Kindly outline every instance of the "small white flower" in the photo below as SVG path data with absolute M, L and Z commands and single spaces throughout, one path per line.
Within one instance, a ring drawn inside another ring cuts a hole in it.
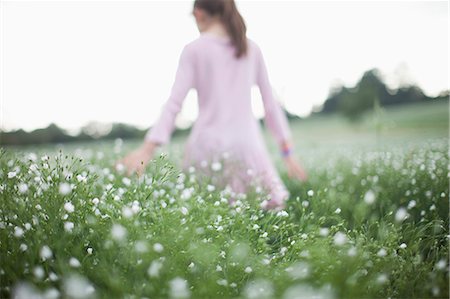
M 113 224 L 111 231 L 112 238 L 118 241 L 121 241 L 125 239 L 127 235 L 127 231 L 126 228 L 119 224 Z
M 399 246 L 401 249 L 404 249 L 408 246 L 404 243 L 403 243 Z
M 155 243 L 153 246 L 153 250 L 156 252 L 161 253 L 164 249 L 163 245 L 159 243 Z
M 211 169 L 214 171 L 220 171 L 222 168 L 222 166 L 220 162 L 213 162 L 211 165 Z
M 365 194 L 364 196 L 364 200 L 366 204 L 370 204 L 369 205 L 374 203 L 376 198 L 375 194 L 372 190 L 368 190 Z
M 388 281 L 388 277 L 387 274 L 383 273 L 382 273 L 378 275 L 376 279 L 377 284 L 383 284 L 387 282 Z
M 247 266 L 244 271 L 246 273 L 251 273 L 253 271 L 251 267 Z
M 181 206 L 181 212 L 183 215 L 187 215 L 188 213 L 188 209 L 187 208 L 183 206 L 182 208 Z
M 123 217 L 128 218 L 132 217 L 133 216 L 133 212 L 131 208 L 127 206 L 124 206 L 122 209 L 122 213 Z
M 79 261 L 79 260 L 74 257 L 71 257 L 69 261 L 69 265 L 74 268 L 77 268 L 81 266 L 80 262 Z
M 45 245 L 41 248 L 40 253 L 40 255 L 41 259 L 45 261 L 46 260 L 51 258 L 53 254 L 50 248 L 46 245 Z
M 305 200 L 303 201 L 302 202 L 302 206 L 306 208 L 307 207 L 309 206 L 309 202 Z
M 314 195 L 314 191 L 312 190 L 308 190 L 307 193 L 308 196 L 312 197 Z
M 334 236 L 334 244 L 338 245 L 339 246 L 343 245 L 347 242 L 347 238 L 346 234 L 341 232 L 337 232 Z
M 20 183 L 22 184 L 19 184 L 18 188 L 19 192 L 23 194 L 27 192 L 28 190 L 28 185 L 24 183 Z
M 127 186 L 130 186 L 131 182 L 131 180 L 129 178 L 125 177 L 122 179 L 122 183 Z
M 416 206 L 416 201 L 415 200 L 411 200 L 408 204 L 407 208 L 410 209 Z
M 14 229 L 14 236 L 18 238 L 22 237 L 24 233 L 24 230 L 20 227 L 16 226 Z
M 93 197 L 92 202 L 94 205 L 98 205 L 100 201 L 99 200 L 98 198 L 94 198 Z
M 382 257 L 386 256 L 387 255 L 387 251 L 383 248 L 382 248 L 377 252 L 377 256 Z
M 223 270 L 223 268 L 219 265 L 216 266 L 216 271 L 218 271 L 219 272 Z
M 65 231 L 69 232 L 73 232 L 72 231 L 74 227 L 74 223 L 72 222 L 68 222 L 70 221 L 64 223 L 64 227 Z
M 9 172 L 8 173 L 8 178 L 11 178 L 9 179 L 16 177 L 17 173 L 13 171 Z
M 45 272 L 43 268 L 44 267 L 38 266 L 37 266 L 33 269 L 33 273 L 36 278 L 40 280 L 43 278 L 44 278 Z
M 64 209 L 69 213 L 70 213 L 74 212 L 75 208 L 73 204 L 70 202 L 66 202 L 64 205 Z
M 90 247 L 89 246 L 86 250 L 89 255 L 92 255 L 93 251 L 93 248 Z
M 162 266 L 162 262 L 161 262 L 157 260 L 153 260 L 147 271 L 148 275 L 151 277 L 155 277 L 159 276 L 159 271 L 161 270 Z
M 329 232 L 329 228 L 325 227 L 321 227 L 319 231 L 319 234 L 324 237 L 328 236 Z
M 72 190 L 72 188 L 70 184 L 66 183 L 61 183 L 59 186 L 59 192 L 61 195 L 65 195 L 69 194 Z
M 340 214 L 341 210 L 340 208 L 337 208 L 335 211 L 336 214 Z
M 357 252 L 357 248 L 353 246 L 352 247 L 348 249 L 347 254 L 347 255 L 352 257 L 355 256 L 356 256 Z
M 403 207 L 402 207 L 398 209 L 395 215 L 395 220 L 398 222 L 400 222 L 406 219 L 408 216 L 407 210 Z
M 178 299 L 185 298 L 189 298 L 190 296 L 190 292 L 187 281 L 184 279 L 180 277 L 175 277 L 175 278 L 170 281 L 169 280 L 170 290 L 170 297 L 173 298 L 180 298 Z
M 22 243 L 19 248 L 22 252 L 25 252 L 28 248 L 28 246 L 26 244 Z
M 436 269 L 440 270 L 444 270 L 447 266 L 448 268 L 447 262 L 443 259 L 442 259 L 438 261 L 435 266 L 436 268 Z

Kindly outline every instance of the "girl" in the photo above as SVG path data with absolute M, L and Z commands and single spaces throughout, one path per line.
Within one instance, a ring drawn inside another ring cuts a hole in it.
M 251 87 L 255 84 L 259 87 L 265 111 L 265 122 L 269 130 L 276 140 L 284 160 L 289 176 L 306 181 L 306 173 L 292 155 L 291 134 L 286 117 L 273 95 L 262 53 L 257 44 L 246 36 L 246 26 L 233 0 L 195 0 L 193 12 L 200 34 L 198 38 L 185 45 L 180 56 L 174 83 L 169 97 L 158 120 L 146 135 L 142 146 L 125 157 L 119 162 L 125 166 L 129 173 L 136 171 L 142 173 L 147 163 L 153 156 L 156 147 L 168 143 L 174 128 L 175 117 L 181 109 L 183 100 L 190 89 L 195 87 L 198 97 L 199 113 L 198 118 L 192 128 L 185 148 L 182 167 L 184 171 L 194 165 L 194 169 L 205 170 L 203 174 L 211 178 L 211 169 L 220 170 L 223 180 L 216 183 L 229 186 L 234 194 L 246 192 L 251 185 L 263 187 L 268 197 L 260 206 L 265 209 L 284 209 L 289 193 L 280 178 L 271 160 L 263 140 L 259 124 L 252 112 L 251 101 Z M 231 197 L 230 204 L 236 199 Z

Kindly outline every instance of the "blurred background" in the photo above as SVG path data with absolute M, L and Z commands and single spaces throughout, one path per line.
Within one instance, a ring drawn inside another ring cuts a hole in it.
M 247 24 L 248 36 L 261 46 L 275 95 L 287 113 L 298 145 L 311 148 L 353 142 L 369 145 L 430 137 L 448 137 L 449 62 L 448 1 L 349 2 L 335 1 L 241 1 L 235 1 Z M 128 139 L 139 142 L 158 117 L 172 87 L 179 56 L 184 45 L 200 36 L 191 13 L 194 1 L 1 1 L 1 129 L 0 142 L 2 146 L 21 146 L 114 140 L 116 144 Z M 195 90 L 191 90 L 176 121 L 177 128 L 173 136 L 175 143 L 181 145 L 198 113 Z M 251 92 L 255 117 L 263 119 L 264 111 L 257 87 Z M 274 145 L 269 136 L 268 141 L 272 149 Z

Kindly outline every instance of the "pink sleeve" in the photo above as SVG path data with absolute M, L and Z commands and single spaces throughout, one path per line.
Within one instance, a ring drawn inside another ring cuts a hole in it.
M 274 98 L 266 67 L 264 58 L 258 45 L 256 48 L 256 82 L 259 88 L 262 97 L 265 113 L 265 123 L 268 129 L 281 147 L 284 141 L 291 139 L 291 133 L 286 116 L 279 102 Z
M 150 128 L 145 137 L 145 140 L 151 141 L 160 144 L 164 144 L 168 143 L 175 126 L 175 118 L 181 109 L 184 100 L 189 90 L 194 87 L 194 56 L 189 47 L 185 46 L 182 51 L 179 60 L 174 83 L 173 83 L 170 95 L 164 106 L 157 122 Z

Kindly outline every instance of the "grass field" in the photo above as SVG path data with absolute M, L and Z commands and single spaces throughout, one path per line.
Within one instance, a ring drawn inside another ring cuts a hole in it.
M 0 297 L 33 298 L 382 298 L 449 298 L 449 207 L 448 106 L 447 102 L 396 107 L 379 112 L 377 117 L 368 114 L 365 122 L 354 126 L 338 116 L 317 116 L 290 124 L 295 138 L 295 153 L 308 171 L 309 180 L 303 183 L 288 179 L 272 138 L 265 131 L 265 136 L 277 167 L 291 194 L 286 210 L 281 212 L 263 212 L 257 206 L 262 195 L 255 190 L 242 196 L 235 206 L 228 206 L 228 190 L 221 190 L 196 176 L 196 172 L 180 173 L 178 168 L 185 137 L 175 138 L 170 145 L 160 149 L 143 178 L 127 177 L 112 167 L 114 161 L 141 141 L 121 141 L 3 149 L 0 157 L 1 195 L 0 228 Z

